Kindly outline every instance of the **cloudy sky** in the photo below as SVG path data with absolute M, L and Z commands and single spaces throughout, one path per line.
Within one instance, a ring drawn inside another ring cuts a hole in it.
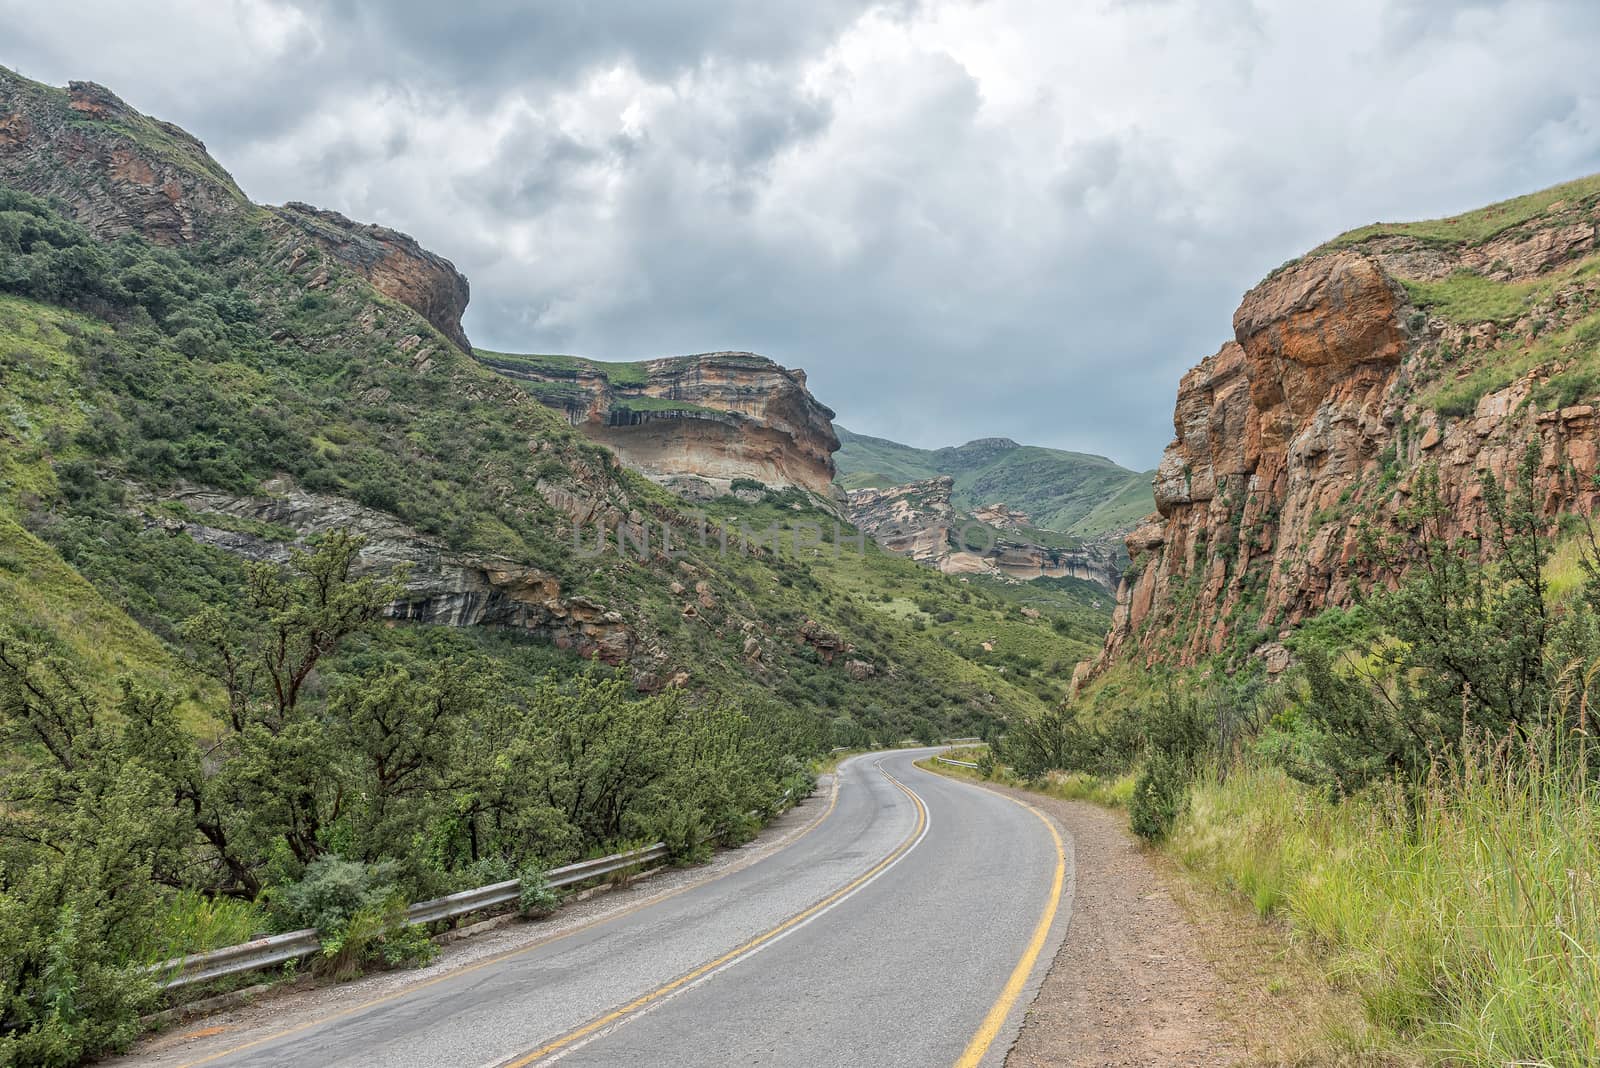
M 1106 454 L 1128 465 L 1151 466 L 1169 437 L 1177 376 L 1225 340 L 1239 295 L 1271 268 L 1341 230 L 1379 219 L 1435 217 L 1600 170 L 1600 6 L 1586 0 L 1256 0 L 560 0 L 442 4 L 432 0 L 78 0 L 72 5 L 0 0 L 0 62 L 54 85 L 76 77 L 106 83 L 136 107 L 191 129 L 259 201 L 305 200 L 410 232 L 468 274 L 474 295 L 465 326 L 480 347 L 625 359 L 720 349 L 752 349 L 809 372 L 812 389 L 852 429 L 930 446 L 992 435 Z

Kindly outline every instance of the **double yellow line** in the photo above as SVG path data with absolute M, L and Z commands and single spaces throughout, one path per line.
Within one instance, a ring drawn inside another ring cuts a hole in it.
M 637 998 L 623 1006 L 520 1057 L 503 1063 L 499 1068 L 524 1068 L 553 1055 L 661 1001 L 672 994 L 756 951 L 859 890 L 910 851 L 926 831 L 928 823 L 927 809 L 921 798 L 880 767 L 880 772 L 897 788 L 911 798 L 917 810 L 916 827 L 894 850 L 866 872 L 819 902 L 717 958 Z

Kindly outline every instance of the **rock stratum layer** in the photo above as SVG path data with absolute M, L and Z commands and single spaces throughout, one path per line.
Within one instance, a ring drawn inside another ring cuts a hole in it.
M 1022 580 L 1069 577 L 1095 582 L 1110 590 L 1116 589 L 1119 575 L 1110 554 L 1088 545 L 1078 549 L 1054 548 L 1002 536 L 1007 530 L 1027 526 L 1028 516 L 1003 505 L 992 505 L 969 514 L 958 512 L 950 503 L 954 480 L 947 475 L 899 486 L 850 490 L 846 496 L 846 510 L 851 521 L 885 548 L 948 574 L 994 574 Z
M 833 454 L 840 446 L 831 421 L 835 413 L 810 395 L 803 370 L 785 368 L 767 358 L 747 352 L 720 352 L 652 360 L 633 364 L 609 364 L 567 357 L 524 357 L 480 351 L 479 359 L 503 374 L 523 382 L 545 405 L 561 412 L 590 438 L 613 449 L 626 464 L 659 481 L 694 478 L 725 484 L 744 478 L 778 488 L 797 486 L 826 499 L 834 476 Z
M 1246 295 L 1233 319 L 1234 338 L 1182 377 L 1174 417 L 1175 435 L 1153 479 L 1158 512 L 1126 539 L 1132 562 L 1099 666 L 1120 658 L 1195 662 L 1222 651 L 1283 650 L 1272 641 L 1327 606 L 1347 606 L 1361 589 L 1397 578 L 1362 563 L 1356 533 L 1363 522 L 1396 532 L 1420 471 L 1436 467 L 1451 537 L 1474 531 L 1483 512 L 1482 475 L 1505 482 L 1531 441 L 1539 450 L 1538 484 L 1548 514 L 1595 512 L 1600 423 L 1590 402 L 1600 387 L 1600 179 L 1587 179 L 1468 215 L 1432 223 L 1370 227 L 1339 239 L 1271 275 Z
M 185 487 L 155 496 L 155 501 L 177 503 L 199 518 L 160 520 L 162 527 L 251 560 L 284 563 L 308 539 L 341 530 L 359 535 L 364 541 L 353 571 L 358 574 L 388 575 L 398 568 L 406 569 L 405 594 L 387 610 L 390 618 L 460 627 L 491 626 L 526 631 L 582 656 L 620 665 L 632 658 L 638 642 L 621 614 L 580 595 L 566 595 L 557 576 L 509 558 L 456 553 L 385 514 L 339 497 L 305 491 L 284 478 L 264 484 L 261 495 L 243 496 L 202 487 Z M 203 518 L 209 514 L 243 519 L 293 532 L 295 540 L 284 540 L 212 525 Z
M 448 261 L 426 250 L 408 236 L 386 228 L 354 223 L 341 215 L 294 203 L 265 212 L 251 204 L 227 172 L 209 156 L 203 142 L 173 124 L 142 115 L 100 84 L 72 81 L 65 93 L 37 84 L 0 66 L 0 181 L 63 205 L 72 218 L 100 237 L 136 233 L 160 245 L 186 245 L 202 239 L 221 219 L 255 213 L 272 237 L 299 243 L 293 269 L 314 255 L 324 255 L 364 276 L 380 293 L 413 309 L 460 348 L 471 351 L 460 321 L 468 299 L 468 283 Z

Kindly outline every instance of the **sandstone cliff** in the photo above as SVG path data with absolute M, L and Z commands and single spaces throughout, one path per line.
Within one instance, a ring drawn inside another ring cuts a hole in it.
M 831 423 L 834 413 L 810 395 L 803 370 L 785 368 L 764 357 L 746 352 L 719 352 L 622 364 L 610 364 L 568 357 L 519 356 L 479 351 L 479 359 L 502 374 L 525 383 L 532 393 L 594 440 L 611 447 L 626 464 L 657 480 L 703 479 L 724 490 L 736 479 L 754 480 L 776 488 L 799 486 L 827 500 L 834 474 L 832 455 L 840 446 Z
M 1027 539 L 1028 515 L 1003 505 L 990 505 L 967 514 L 956 510 L 950 503 L 954 479 L 943 476 L 894 487 L 848 490 L 845 508 L 852 522 L 887 549 L 951 574 L 993 574 L 1024 580 L 1046 577 L 1070 577 L 1093 581 L 1113 591 L 1120 577 L 1111 554 L 1102 547 L 1088 542 L 1074 548 L 1044 546 Z
M 140 114 L 106 88 L 90 82 L 71 82 L 65 91 L 38 84 L 0 66 L 0 181 L 61 204 L 69 215 L 101 239 L 134 232 L 158 244 L 185 245 L 205 238 L 222 219 L 250 217 L 279 242 L 291 242 L 299 256 L 289 266 L 298 267 L 315 248 L 362 275 L 381 293 L 413 309 L 464 350 L 471 351 L 460 321 L 469 297 L 467 282 L 448 261 L 421 248 L 412 238 L 383 227 L 358 225 L 338 214 L 295 203 L 265 212 L 250 203 L 226 171 L 209 156 L 203 143 L 177 126 Z
M 1248 293 L 1234 316 L 1234 337 L 1181 379 L 1174 419 L 1176 434 L 1153 479 L 1157 513 L 1127 538 L 1132 562 L 1100 664 L 1122 657 L 1195 662 L 1211 654 L 1260 647 L 1325 607 L 1347 605 L 1360 588 L 1395 578 L 1364 570 L 1357 553 L 1357 527 L 1368 521 L 1393 530 L 1419 470 L 1435 464 L 1457 534 L 1474 529 L 1482 511 L 1480 472 L 1503 480 L 1531 440 L 1542 450 L 1539 477 L 1547 512 L 1595 512 L 1600 428 L 1591 403 L 1600 387 L 1600 179 L 1587 179 L 1464 216 L 1422 224 L 1378 225 L 1353 232 L 1280 269 Z M 1282 666 L 1281 648 L 1271 644 L 1270 666 Z

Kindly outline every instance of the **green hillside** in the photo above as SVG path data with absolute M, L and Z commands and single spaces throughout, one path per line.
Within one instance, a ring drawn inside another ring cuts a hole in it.
M 169 183 L 195 233 L 165 246 L 118 225 L 95 231 L 110 205 L 136 224 L 152 201 L 97 168 L 117 153 L 176 167 L 200 149 L 163 126 L 152 150 L 146 123 L 106 93 L 88 112 L 0 67 L 0 104 L 28 115 L 37 139 L 1 143 L 0 278 L 0 746 L 0 1063 L 59 1064 L 128 1041 L 153 994 L 129 969 L 266 930 L 316 924 L 334 943 L 359 926 L 358 964 L 425 958 L 415 935 L 374 914 L 314 916 L 300 906 L 324 880 L 355 880 L 366 902 L 421 899 L 640 841 L 664 839 L 687 861 L 712 837 L 737 842 L 784 796 L 809 788 L 808 765 L 830 748 L 993 733 L 1014 717 L 1040 715 L 1063 699 L 1072 664 L 1097 648 L 1110 613 L 1064 587 L 1021 601 L 1010 590 L 938 575 L 860 539 L 797 490 L 713 504 L 712 525 L 490 368 L 287 216 L 248 204 L 208 157 Z M 593 543 L 595 524 L 650 540 L 597 555 L 575 551 L 574 525 Z M 97 977 L 70 1006 L 51 991 L 62 974 Z M 490 592 L 455 586 L 446 564 L 491 585 Z M 493 598 L 501 615 L 470 616 Z
M 953 477 L 952 504 L 965 511 L 998 502 L 1027 513 L 1035 527 L 1087 537 L 1128 529 L 1154 509 L 1150 472 L 1133 472 L 1101 456 L 1017 444 L 1006 439 L 981 439 L 959 446 L 928 451 L 836 427 L 842 447 L 834 456 L 839 484 L 846 489 L 889 486 L 944 475 Z

